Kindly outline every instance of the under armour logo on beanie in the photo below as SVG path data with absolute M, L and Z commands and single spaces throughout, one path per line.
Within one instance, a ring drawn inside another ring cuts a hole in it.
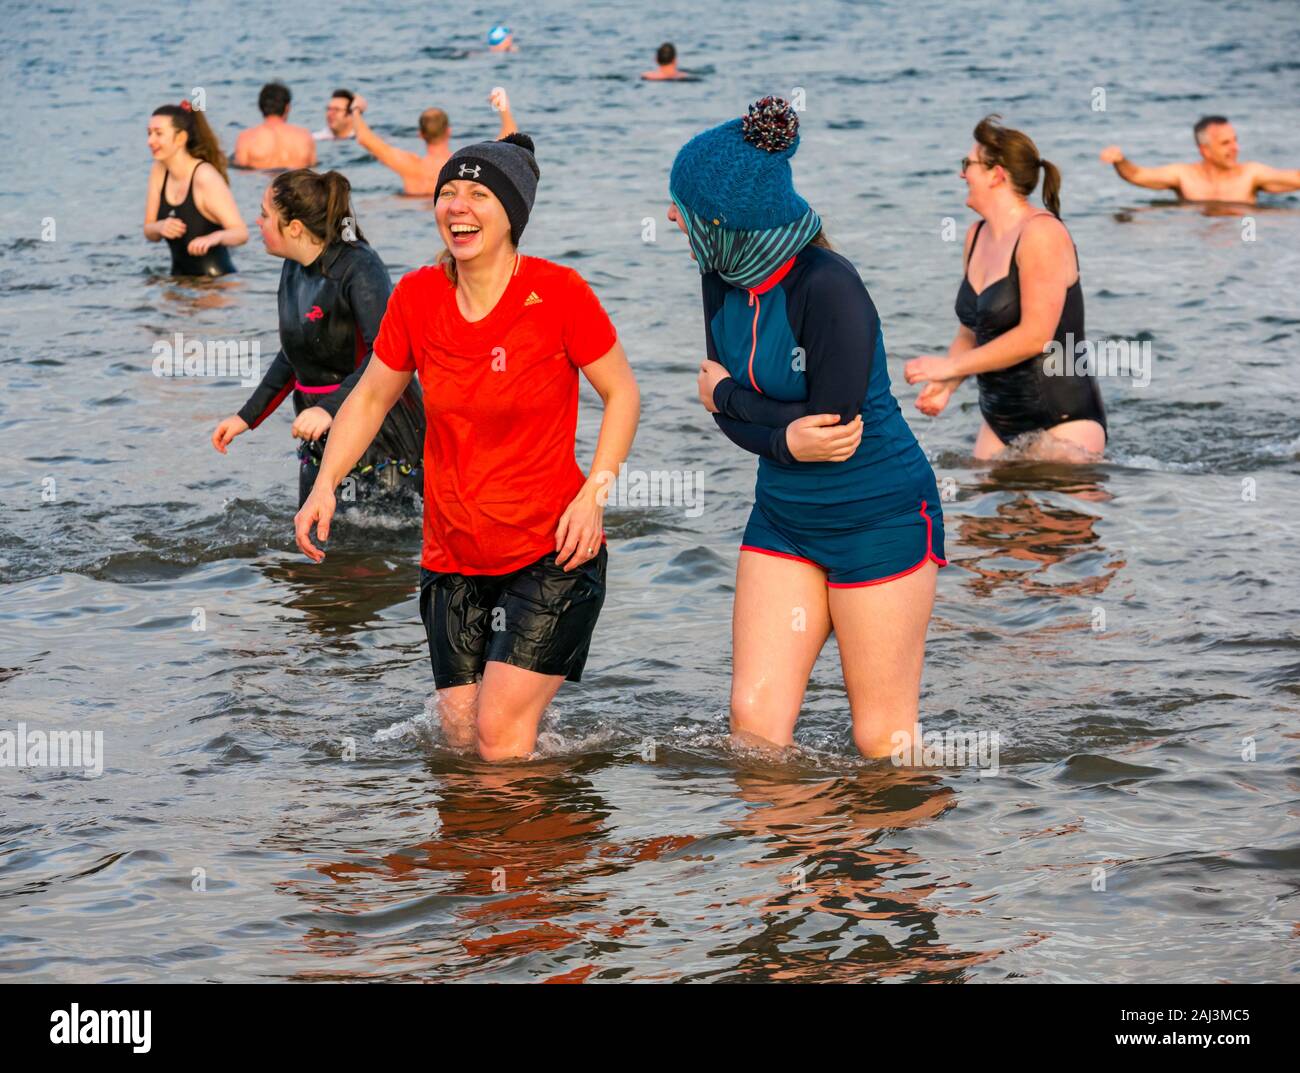
M 512 243 L 518 245 L 533 206 L 540 172 L 534 153 L 534 144 L 531 138 L 521 133 L 513 133 L 497 141 L 484 142 L 464 147 L 451 156 L 440 171 L 437 184 L 439 192 L 445 184 L 458 178 L 471 178 L 489 189 L 503 205 L 510 223 Z

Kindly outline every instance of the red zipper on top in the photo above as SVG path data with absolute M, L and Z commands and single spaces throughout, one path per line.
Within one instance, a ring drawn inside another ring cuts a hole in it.
M 761 300 L 759 296 L 779 284 L 792 267 L 797 255 L 792 256 L 768 277 L 756 286 L 748 289 L 749 305 L 755 307 L 752 329 L 751 350 L 748 366 L 749 377 L 754 390 L 763 394 L 755 379 L 753 366 L 757 341 L 757 325 L 761 308 Z

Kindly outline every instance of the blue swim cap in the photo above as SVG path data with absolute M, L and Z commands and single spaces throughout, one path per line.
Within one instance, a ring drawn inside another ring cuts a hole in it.
M 501 44 L 506 38 L 510 36 L 511 31 L 507 26 L 501 25 L 495 25 L 488 33 L 487 38 L 489 45 L 494 46 Z

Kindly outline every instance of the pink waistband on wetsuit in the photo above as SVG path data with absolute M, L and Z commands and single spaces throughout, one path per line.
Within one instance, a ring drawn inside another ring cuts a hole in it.
M 338 389 L 342 385 L 338 384 L 322 386 L 307 386 L 295 380 L 295 386 L 297 390 L 307 394 L 321 394 L 330 393 Z

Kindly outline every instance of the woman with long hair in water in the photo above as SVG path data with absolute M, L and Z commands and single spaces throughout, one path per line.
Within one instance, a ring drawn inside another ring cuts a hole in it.
M 280 351 L 240 412 L 222 421 L 211 436 L 214 447 L 223 454 L 235 437 L 259 425 L 292 393 L 295 412 L 292 435 L 303 441 L 299 449 L 298 505 L 302 506 L 316 481 L 325 443 L 336 414 L 365 372 L 392 289 L 390 276 L 380 257 L 364 239 L 351 204 L 349 181 L 336 170 L 321 175 L 308 168 L 277 175 L 264 192 L 258 223 L 267 252 L 284 259 L 278 294 Z M 348 499 L 361 503 L 380 493 L 396 493 L 411 501 L 419 494 L 425 416 L 418 385 L 410 383 L 355 460 Z
M 1015 440 L 1023 457 L 1063 461 L 1084 461 L 1100 457 L 1107 440 L 1106 416 L 1097 380 L 1086 364 L 1076 361 L 1076 347 L 1085 343 L 1084 307 L 1077 252 L 1060 215 L 1060 172 L 1023 132 L 1001 126 L 995 114 L 981 120 L 960 171 L 969 189 L 966 205 L 982 217 L 968 228 L 964 249 L 965 271 L 955 304 L 959 327 L 946 355 L 922 355 L 904 364 L 907 382 L 925 384 L 915 404 L 924 414 L 939 415 L 965 377 L 976 375 L 982 420 L 973 451 L 977 459 L 995 459 Z M 1043 210 L 1028 202 L 1042 175 Z
M 188 100 L 176 105 L 163 105 L 155 110 L 148 123 L 148 144 L 154 163 L 150 174 L 143 229 L 149 242 L 166 241 L 170 247 L 173 276 L 219 276 L 236 271 L 227 248 L 245 244 L 250 236 L 228 183 L 226 160 L 203 111 L 194 109 Z

